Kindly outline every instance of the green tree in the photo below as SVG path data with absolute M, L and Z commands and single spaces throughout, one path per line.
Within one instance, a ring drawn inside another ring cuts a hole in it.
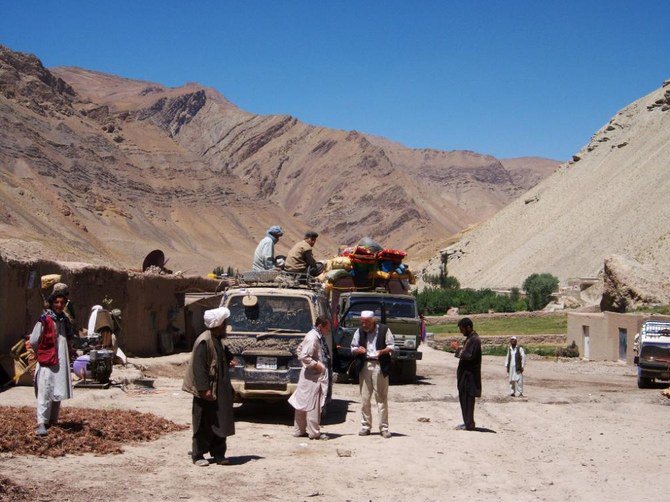
M 550 302 L 552 293 L 557 290 L 559 282 L 558 278 L 548 273 L 539 274 L 535 273 L 526 278 L 522 286 L 527 295 L 527 299 L 528 309 L 532 311 L 542 309 Z

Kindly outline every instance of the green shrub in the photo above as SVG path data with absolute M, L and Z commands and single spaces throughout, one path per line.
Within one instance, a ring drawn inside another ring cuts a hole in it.
M 443 314 L 453 307 L 458 307 L 460 314 L 486 313 L 490 311 L 501 312 L 510 312 L 526 310 L 526 303 L 521 299 L 513 300 L 511 296 L 497 294 L 489 289 L 474 290 L 468 288 L 464 289 L 456 288 L 451 289 L 435 288 L 426 288 L 420 292 L 415 293 L 419 310 L 424 310 L 426 314 L 433 315 Z
M 541 310 L 550 302 L 552 293 L 557 290 L 559 282 L 558 278 L 548 273 L 539 274 L 535 273 L 526 278 L 522 286 L 527 295 L 527 304 L 529 310 Z

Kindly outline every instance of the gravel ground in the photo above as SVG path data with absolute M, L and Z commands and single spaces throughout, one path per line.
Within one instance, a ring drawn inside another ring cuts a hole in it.
M 660 481 L 666 477 L 670 445 L 669 400 L 661 396 L 660 389 L 637 389 L 634 369 L 617 363 L 596 363 L 577 360 L 529 359 L 526 374 L 525 398 L 508 397 L 502 357 L 485 356 L 483 368 L 483 397 L 478 400 L 475 415 L 479 431 L 471 432 L 453 430 L 461 421 L 455 382 L 456 359 L 450 354 L 423 347 L 424 359 L 418 363 L 419 381 L 412 385 L 392 386 L 389 395 L 392 439 L 384 439 L 375 433 L 368 437 L 359 437 L 359 394 L 357 385 L 335 384 L 333 406 L 322 430 L 332 436 L 329 441 L 309 441 L 291 436 L 292 414 L 289 405 L 249 403 L 236 408 L 237 434 L 228 440 L 231 466 L 194 467 L 189 458 L 191 430 L 172 432 L 150 442 L 124 444 L 121 455 L 68 455 L 56 458 L 0 453 L 0 475 L 30 489 L 38 478 L 40 487 L 50 486 L 59 500 L 72 500 L 84 493 L 89 500 L 320 500 L 346 501 L 541 500 L 658 500 L 662 492 Z M 179 424 L 190 422 L 191 398 L 180 390 L 181 382 L 177 378 L 157 377 L 154 389 L 126 391 L 114 387 L 108 390 L 75 390 L 75 397 L 65 405 L 102 410 L 117 409 L 150 412 Z M 35 405 L 32 388 L 12 388 L 0 395 L 0 405 Z M 142 363 L 149 368 L 160 362 L 159 358 Z

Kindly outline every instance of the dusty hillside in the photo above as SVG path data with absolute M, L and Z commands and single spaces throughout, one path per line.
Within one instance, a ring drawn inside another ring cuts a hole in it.
M 668 197 L 670 188 L 670 81 L 664 86 L 620 111 L 594 135 L 585 147 L 557 172 L 529 191 L 448 249 L 448 271 L 465 285 L 475 287 L 507 287 L 521 284 L 525 277 L 535 272 L 550 272 L 565 280 L 572 277 L 594 276 L 602 269 L 604 257 L 613 254 L 626 255 L 665 271 L 670 265 L 670 203 Z M 428 268 L 434 268 L 439 261 L 437 256 Z
M 317 245 L 317 257 L 333 253 L 338 243 L 351 243 L 368 234 L 389 246 L 407 248 L 415 258 L 438 250 L 450 234 L 493 214 L 524 189 L 496 158 L 471 153 L 412 150 L 358 133 L 310 126 L 288 116 L 260 116 L 239 109 L 214 90 L 193 83 L 176 88 L 73 68 L 45 69 L 37 58 L 0 47 L 0 150 L 1 176 L 0 238 L 5 253 L 137 267 L 148 250 L 162 248 L 175 268 L 207 273 L 216 264 L 246 267 L 256 243 L 270 224 L 279 223 L 288 231 L 277 250 L 284 253 L 308 226 L 319 230 L 323 237 Z M 468 207 L 466 192 L 478 192 L 481 204 Z

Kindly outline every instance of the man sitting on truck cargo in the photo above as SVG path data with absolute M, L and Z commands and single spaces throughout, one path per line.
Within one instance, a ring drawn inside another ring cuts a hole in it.
M 370 435 L 372 423 L 371 410 L 371 397 L 374 392 L 378 408 L 380 434 L 385 438 L 391 438 L 388 422 L 388 396 L 389 376 L 391 365 L 391 355 L 395 349 L 393 336 L 390 329 L 385 325 L 376 322 L 373 311 L 365 310 L 361 312 L 361 327 L 354 333 L 351 344 L 351 350 L 358 370 L 361 401 L 362 427 L 358 434 L 362 436 Z
M 305 235 L 304 239 L 295 244 L 288 253 L 284 267 L 285 271 L 293 273 L 308 274 L 314 277 L 320 275 L 323 271 L 324 265 L 316 261 L 313 256 L 312 249 L 318 237 L 318 233 L 313 231 L 307 231 Z
M 275 269 L 275 260 L 274 247 L 284 232 L 280 226 L 274 225 L 267 230 L 266 235 L 259 243 L 255 251 L 252 266 L 252 271 L 262 271 Z

